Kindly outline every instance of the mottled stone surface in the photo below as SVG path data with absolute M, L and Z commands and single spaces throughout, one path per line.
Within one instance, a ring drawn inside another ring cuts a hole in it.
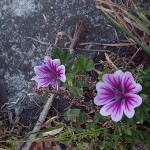
M 6 101 L 5 102 L 6 98 L 6 89 L 3 81 L 1 79 L 0 82 L 0 109 L 1 107 Z
M 98 41 L 96 42 L 106 41 L 110 39 L 115 38 L 115 33 L 113 29 L 108 25 L 108 21 L 104 18 L 102 14 L 95 6 L 92 0 L 1 0 L 0 3 L 0 78 L 4 79 L 8 91 L 7 96 L 9 102 L 13 102 L 24 97 L 27 93 L 32 91 L 33 86 L 35 83 L 30 80 L 34 75 L 33 67 L 40 62 L 40 61 L 44 56 L 49 54 L 51 49 L 50 47 L 42 45 L 25 38 L 26 37 L 32 37 L 42 41 L 53 41 L 58 31 L 65 31 L 72 34 L 76 24 L 79 20 L 83 20 L 87 25 L 89 29 L 84 37 L 84 41 Z M 20 112 L 22 107 L 15 107 L 16 113 Z M 25 100 L 29 103 L 26 103 L 30 105 L 30 100 Z

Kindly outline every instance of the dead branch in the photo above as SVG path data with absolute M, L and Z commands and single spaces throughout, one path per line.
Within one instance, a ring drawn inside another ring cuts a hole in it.
M 53 94 L 51 94 L 51 96 L 47 101 L 47 102 L 44 107 L 43 111 L 42 111 L 38 120 L 35 126 L 32 131 L 34 133 L 34 132 L 38 132 L 41 128 L 43 124 L 43 123 L 45 120 L 51 106 L 54 98 L 56 96 Z M 23 147 L 21 150 L 29 150 L 33 142 L 27 142 Z M 36 135 L 37 134 L 33 134 L 29 136 L 28 140 L 34 139 L 36 136 Z
M 81 37 L 81 36 L 85 30 L 85 26 L 83 22 L 81 20 L 76 27 L 76 28 L 73 38 L 71 42 L 71 44 L 69 48 L 70 53 L 73 54 L 74 50 L 78 45 L 79 41 Z

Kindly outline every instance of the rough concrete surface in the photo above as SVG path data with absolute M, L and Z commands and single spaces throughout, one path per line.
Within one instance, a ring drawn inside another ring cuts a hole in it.
M 87 25 L 89 29 L 84 38 L 84 40 L 89 41 L 98 41 L 96 42 L 106 41 L 115 37 L 114 30 L 108 25 L 108 21 L 104 18 L 102 14 L 95 6 L 92 0 L 0 0 L 0 78 L 4 80 L 7 88 L 7 97 L 9 102 L 14 102 L 20 99 L 24 99 L 27 93 L 31 92 L 33 87 L 36 84 L 30 80 L 34 75 L 33 68 L 36 64 L 37 65 L 44 56 L 49 54 L 51 49 L 50 47 L 42 45 L 24 37 L 32 37 L 41 41 L 52 41 L 55 37 L 58 31 L 65 31 L 70 34 L 74 29 L 76 24 L 79 20 L 83 20 Z M 30 97 L 25 104 L 24 103 L 18 107 L 14 106 L 15 110 L 17 114 L 23 109 L 22 105 L 26 105 L 30 105 Z

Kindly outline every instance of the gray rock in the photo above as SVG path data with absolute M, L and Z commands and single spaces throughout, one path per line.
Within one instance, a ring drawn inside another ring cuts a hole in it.
M 7 85 L 8 93 L 7 95 L 9 102 L 14 102 L 21 98 L 26 96 L 27 93 L 32 92 L 32 88 L 36 83 L 29 80 L 34 76 L 33 67 L 38 64 L 45 55 L 49 55 L 51 51 L 50 47 L 46 46 L 25 38 L 26 37 L 32 37 L 41 41 L 50 42 L 48 41 L 53 41 L 58 31 L 65 31 L 70 34 L 72 34 L 75 28 L 76 23 L 80 20 L 82 20 L 87 24 L 88 30 L 84 36 L 84 41 L 106 42 L 107 40 L 115 38 L 115 33 L 112 27 L 108 25 L 109 23 L 104 17 L 100 11 L 96 8 L 92 0 L 29 0 L 1 0 L 0 3 L 0 78 L 4 79 Z M 20 107 L 14 106 L 17 111 Z
M 6 89 L 3 81 L 1 79 L 0 82 L 0 109 L 1 107 L 7 100 L 6 93 Z

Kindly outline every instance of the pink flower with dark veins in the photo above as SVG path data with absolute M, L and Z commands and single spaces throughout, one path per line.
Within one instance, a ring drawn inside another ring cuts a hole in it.
M 46 56 L 45 56 L 43 65 L 39 66 L 35 66 L 34 69 L 36 76 L 32 79 L 35 80 L 38 84 L 37 88 L 42 87 L 46 87 L 50 85 L 55 89 L 59 90 L 58 89 L 58 80 L 62 80 L 60 81 L 65 82 L 66 80 L 65 71 L 65 67 L 64 65 L 60 65 L 60 59 L 56 59 L 52 60 L 50 57 Z
M 139 95 L 135 94 L 139 92 L 142 90 L 142 86 L 138 83 L 135 82 L 133 77 L 131 73 L 129 72 L 125 72 L 125 73 L 120 70 L 119 70 L 112 74 L 107 74 L 103 75 L 103 82 L 98 82 L 96 86 L 97 94 L 95 98 L 94 99 L 94 103 L 99 106 L 101 105 L 105 105 L 101 108 L 100 113 L 101 115 L 106 116 L 111 115 L 112 120 L 116 122 L 120 121 L 124 113 L 128 118 L 132 118 L 133 117 L 135 113 L 134 108 L 140 106 L 142 102 L 142 98 Z

